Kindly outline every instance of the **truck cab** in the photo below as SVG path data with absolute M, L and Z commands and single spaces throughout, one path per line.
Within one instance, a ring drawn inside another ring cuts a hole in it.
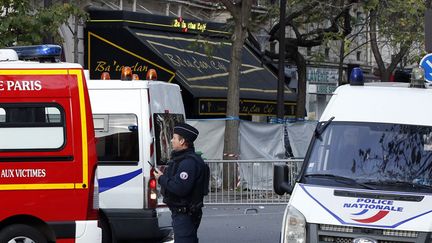
M 35 242 L 39 243 L 56 242 L 60 243 L 73 242 L 80 243 L 101 242 L 101 229 L 98 225 L 98 196 L 95 141 L 91 108 L 83 69 L 79 64 L 58 62 L 61 51 L 60 46 L 43 45 L 10 49 L 0 49 L 0 195 L 1 199 L 0 224 L 0 242 Z
M 287 185 L 287 168 L 283 165 L 276 166 L 274 179 L 275 191 L 280 194 L 287 193 L 291 194 L 283 219 L 280 242 L 420 242 L 424 243 L 432 241 L 432 137 L 432 115 L 427 110 L 427 106 L 432 100 L 432 89 L 425 87 L 422 79 L 419 86 L 406 83 L 377 83 L 365 84 L 354 78 L 350 85 L 344 85 L 337 88 L 320 119 L 311 142 L 301 170 L 294 185 Z

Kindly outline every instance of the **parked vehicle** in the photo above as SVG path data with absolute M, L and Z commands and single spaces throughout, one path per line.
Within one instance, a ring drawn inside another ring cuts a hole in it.
M 274 166 L 274 181 L 275 191 L 280 194 L 287 193 L 292 194 L 286 208 L 282 225 L 281 242 L 366 242 L 370 243 L 385 242 L 432 242 L 432 144 L 432 115 L 427 109 L 427 105 L 432 103 L 432 89 L 425 88 L 423 79 L 414 76 L 411 84 L 397 83 L 383 83 L 363 84 L 359 70 L 355 70 L 350 85 L 340 86 L 335 92 L 320 119 L 311 142 L 301 171 L 293 188 L 286 183 L 287 167 L 282 165 Z
M 96 159 L 95 142 L 91 109 L 83 68 L 77 64 L 57 62 L 57 59 L 62 52 L 59 46 L 44 45 L 25 48 L 7 49 L 0 49 L 0 206 L 0 242 L 34 242 L 38 243 L 53 242 L 101 243 L 101 230 L 98 226 L 98 187 L 96 173 Z M 38 58 L 39 61 L 22 61 L 17 59 L 31 59 Z
M 170 213 L 166 205 L 162 203 L 162 199 L 157 182 L 153 175 L 152 163 L 160 168 L 167 163 L 171 149 L 170 140 L 172 136 L 173 128 L 176 123 L 185 121 L 185 113 L 179 86 L 174 84 L 152 80 L 145 81 L 141 80 L 126 81 L 122 80 L 89 80 L 88 84 L 93 114 L 97 144 L 100 202 L 102 216 L 101 220 L 105 222 L 104 235 L 104 243 L 113 240 L 162 239 L 167 237 L 172 231 Z

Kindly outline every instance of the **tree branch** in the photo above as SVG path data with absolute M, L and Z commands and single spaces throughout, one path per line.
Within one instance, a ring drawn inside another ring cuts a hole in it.
M 236 5 L 230 0 L 220 0 L 226 7 L 227 9 L 231 14 L 233 17 L 235 14 L 235 12 L 234 12 L 236 8 Z
M 370 24 L 369 22 L 370 30 L 370 38 L 372 53 L 373 53 L 378 66 L 380 71 L 383 70 L 385 70 L 385 66 L 378 47 L 377 42 L 377 27 L 376 18 L 377 18 L 375 10 L 371 10 L 370 13 Z
M 292 22 L 292 20 L 308 12 L 312 9 L 312 1 L 310 2 L 297 11 L 293 12 L 290 14 L 285 18 L 285 22 L 287 25 Z M 270 41 L 277 39 L 279 30 L 280 28 L 280 23 L 278 22 L 277 24 L 273 26 L 269 33 L 270 37 Z

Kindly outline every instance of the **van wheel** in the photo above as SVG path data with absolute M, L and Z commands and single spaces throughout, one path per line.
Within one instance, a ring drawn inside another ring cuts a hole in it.
M 112 231 L 110 227 L 110 225 L 107 218 L 105 216 L 101 216 L 99 222 L 100 222 L 100 226 L 102 230 L 102 243 L 116 243 L 116 241 L 114 237 L 112 235 Z
M 15 243 L 47 243 L 47 240 L 41 232 L 30 226 L 22 224 L 14 224 L 16 225 L 11 225 L 6 227 L 2 230 L 0 232 L 0 242 Z

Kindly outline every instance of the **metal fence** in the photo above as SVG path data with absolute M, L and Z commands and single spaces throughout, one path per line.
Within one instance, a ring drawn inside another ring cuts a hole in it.
M 289 199 L 289 195 L 285 195 L 281 196 L 274 193 L 273 186 L 273 167 L 277 164 L 284 164 L 288 165 L 290 169 L 289 180 L 293 184 L 303 161 L 300 159 L 285 159 L 281 160 L 206 160 L 205 162 L 209 164 L 211 177 L 209 187 L 209 193 L 204 199 L 204 204 L 283 204 L 287 203 Z

